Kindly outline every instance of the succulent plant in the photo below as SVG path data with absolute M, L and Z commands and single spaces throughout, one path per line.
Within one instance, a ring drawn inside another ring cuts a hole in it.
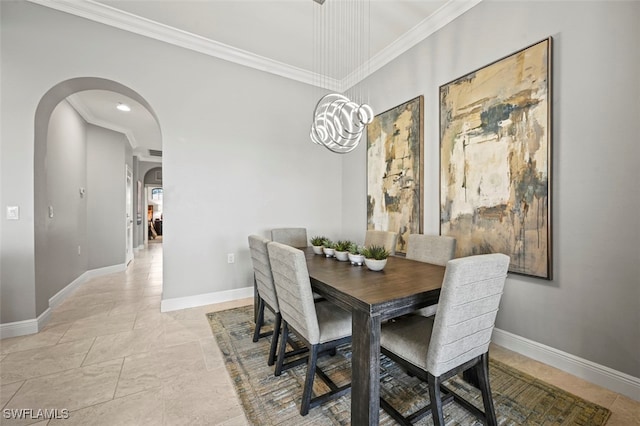
M 330 249 L 334 249 L 335 247 L 335 243 L 333 243 L 330 239 L 326 238 L 325 238 L 322 245 L 323 245 L 323 247 Z
M 337 251 L 343 252 L 348 251 L 352 243 L 350 241 L 346 240 L 340 240 L 335 243 L 334 248 Z
M 350 253 L 355 255 L 359 254 L 363 254 L 364 248 L 363 246 L 359 246 L 355 243 L 351 243 L 351 244 L 348 250 Z
M 315 236 L 310 239 L 312 246 L 322 246 L 327 238 L 323 236 Z
M 384 246 L 379 246 L 374 245 L 365 248 L 362 253 L 366 258 L 370 259 L 381 260 L 386 259 L 390 253 L 386 250 Z

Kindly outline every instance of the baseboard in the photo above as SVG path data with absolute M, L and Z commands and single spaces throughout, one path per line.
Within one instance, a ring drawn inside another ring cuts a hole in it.
M 85 272 L 49 299 L 49 307 L 40 315 L 36 319 L 32 319 L 4 324 L 0 324 L 0 339 L 23 336 L 39 332 L 47 324 L 51 317 L 52 309 L 60 305 L 72 292 L 90 279 L 109 274 L 126 270 L 126 265 L 121 264 L 90 270 Z
M 505 348 L 564 371 L 590 382 L 626 396 L 640 402 L 640 379 L 627 374 L 593 362 L 542 344 L 496 328 L 493 333 L 492 342 Z
M 90 279 L 126 270 L 126 264 L 118 264 L 115 265 L 89 270 L 85 272 L 49 299 L 49 308 L 52 309 L 58 306 L 76 289 Z
M 226 302 L 251 297 L 254 295 L 254 286 L 243 288 L 223 291 L 179 298 L 167 299 L 161 301 L 161 312 L 166 312 L 190 308 L 212 304 Z

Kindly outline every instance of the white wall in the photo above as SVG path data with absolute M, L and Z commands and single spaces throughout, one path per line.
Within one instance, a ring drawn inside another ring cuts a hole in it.
M 637 44 L 640 39 L 640 2 L 524 2 L 484 1 L 465 14 L 379 71 L 366 82 L 375 112 L 383 111 L 422 94 L 425 98 L 425 131 L 424 232 L 439 234 L 439 86 L 549 36 L 553 37 L 553 69 L 552 202 L 554 279 L 550 281 L 514 275 L 508 279 L 497 322 L 500 329 L 633 376 L 640 377 L 640 188 L 640 170 L 637 166 L 640 150 L 637 127 L 640 116 L 640 51 Z M 345 229 L 364 229 L 366 225 L 366 163 L 364 147 L 359 147 L 344 163 L 343 219 Z
M 164 217 L 164 299 L 179 298 L 242 288 L 252 286 L 250 261 L 246 238 L 251 233 L 266 234 L 272 226 L 306 226 L 310 232 L 338 236 L 341 228 L 341 158 L 309 142 L 308 131 L 317 92 L 309 86 L 165 44 L 26 2 L 1 2 L 1 44 L 2 136 L 1 205 L 20 205 L 22 220 L 2 223 L 2 323 L 34 318 L 32 289 L 34 281 L 33 215 L 34 113 L 44 94 L 59 83 L 79 76 L 100 77 L 118 82 L 134 90 L 147 100 L 155 111 L 163 133 Z M 230 251 L 236 254 L 236 263 L 227 265 L 227 255 Z

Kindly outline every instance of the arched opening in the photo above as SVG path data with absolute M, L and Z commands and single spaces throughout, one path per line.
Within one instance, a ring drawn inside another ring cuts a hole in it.
M 64 299 L 65 295 L 90 271 L 111 272 L 124 269 L 133 255 L 130 249 L 134 244 L 134 236 L 144 225 L 135 221 L 138 201 L 138 191 L 137 160 L 134 156 L 130 137 L 122 132 L 87 122 L 72 101 L 72 95 L 88 91 L 103 91 L 129 99 L 148 111 L 158 128 L 157 136 L 161 138 L 157 116 L 147 101 L 135 91 L 119 83 L 102 78 L 84 77 L 64 81 L 51 88 L 42 98 L 36 110 L 34 127 L 34 198 L 35 288 L 36 316 L 41 314 Z

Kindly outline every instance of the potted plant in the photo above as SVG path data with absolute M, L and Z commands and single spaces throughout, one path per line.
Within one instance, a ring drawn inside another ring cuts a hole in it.
M 348 259 L 349 249 L 352 243 L 350 241 L 346 240 L 340 240 L 336 242 L 334 246 L 335 254 L 336 259 L 340 261 L 348 261 Z
M 365 257 L 362 253 L 365 247 L 359 246 L 353 242 L 349 248 L 348 258 L 352 265 L 361 266 L 364 262 Z
M 331 240 L 327 239 L 325 239 L 323 243 L 323 251 L 326 257 L 333 257 L 335 253 L 334 244 Z
M 315 236 L 310 239 L 311 243 L 315 254 L 323 254 L 323 245 L 325 241 L 327 238 L 323 236 Z
M 365 263 L 368 268 L 373 271 L 381 271 L 385 267 L 389 253 L 383 246 L 372 245 L 372 246 L 365 248 L 363 253 L 365 257 Z

